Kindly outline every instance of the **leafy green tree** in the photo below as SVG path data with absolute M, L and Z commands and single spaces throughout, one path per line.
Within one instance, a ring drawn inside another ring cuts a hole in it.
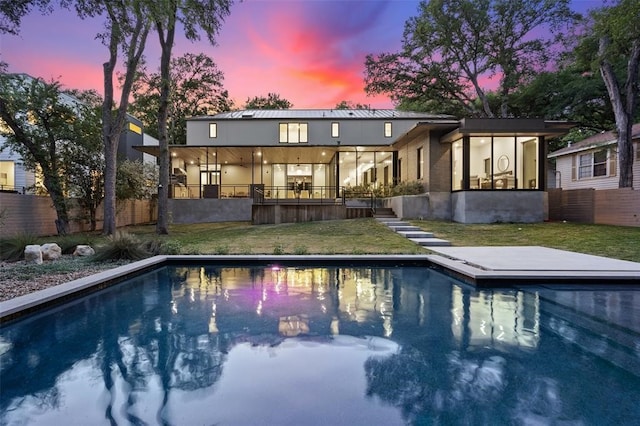
M 135 200 L 150 199 L 157 193 L 156 187 L 158 179 L 158 168 L 153 164 L 140 161 L 125 160 L 118 163 L 116 194 L 118 200 L 137 199 Z
M 281 98 L 279 94 L 275 93 L 268 93 L 267 97 L 261 96 L 256 96 L 252 98 L 248 98 L 244 106 L 244 109 L 289 109 L 293 107 L 293 104 L 289 101 L 283 98 Z
M 223 74 L 218 68 L 213 59 L 203 53 L 197 54 L 187 53 L 171 61 L 170 71 L 171 77 L 170 81 L 171 85 L 168 118 L 168 140 L 170 144 L 186 144 L 186 118 L 191 116 L 208 115 L 233 109 L 233 102 L 229 97 L 228 91 L 223 89 Z M 159 106 L 159 102 L 161 78 L 159 73 L 148 73 L 143 66 L 138 73 L 133 90 L 133 101 L 128 112 L 142 121 L 147 134 L 158 138 L 157 114 Z
M 371 94 L 388 94 L 399 105 L 427 108 L 449 114 L 490 117 L 509 116 L 509 96 L 526 77 L 545 68 L 558 40 L 557 36 L 563 25 L 573 23 L 577 17 L 569 9 L 569 0 L 550 1 L 546 0 L 425 0 L 420 3 L 418 16 L 409 19 L 405 24 L 402 52 L 366 56 L 365 90 Z M 485 80 L 490 77 L 500 78 L 496 94 L 498 106 L 493 106 Z M 544 27 L 548 36 L 537 36 L 533 31 Z
M 69 93 L 81 102 L 81 119 L 75 129 L 75 143 L 65 144 L 62 149 L 66 159 L 64 179 L 67 183 L 68 193 L 78 205 L 85 214 L 90 224 L 90 229 L 95 232 L 97 225 L 97 212 L 104 195 L 104 168 L 105 164 L 103 152 L 101 132 L 101 111 L 102 99 L 95 91 L 78 91 L 74 90 Z
M 122 131 L 126 122 L 126 116 L 133 79 L 143 53 L 150 26 L 149 14 L 141 0 L 59 0 L 61 6 L 75 9 L 81 19 L 103 16 L 106 20 L 103 32 L 96 35 L 107 46 L 109 53 L 108 60 L 103 64 L 104 86 L 104 97 L 102 107 L 102 135 L 105 165 L 104 170 L 104 221 L 103 234 L 113 234 L 116 230 L 116 196 L 115 192 L 117 159 L 117 149 Z M 45 14 L 53 9 L 51 0 L 22 0 L 15 2 L 3 2 L 1 11 L 12 18 L 8 20 L 12 25 L 8 32 L 18 33 L 21 18 L 36 6 Z M 122 80 L 120 102 L 115 109 L 114 88 L 114 73 L 120 52 L 125 57 L 124 76 Z
M 81 19 L 100 17 L 105 17 L 104 30 L 96 35 L 108 49 L 108 60 L 102 64 L 104 79 L 104 95 L 102 109 L 102 131 L 105 161 L 104 190 L 104 224 L 103 233 L 109 235 L 116 232 L 116 207 L 115 184 L 117 161 L 117 149 L 122 131 L 126 123 L 126 117 L 133 80 L 144 50 L 151 23 L 149 5 L 146 0 L 60 0 L 56 2 L 52 0 L 3 0 L 0 4 L 2 15 L 0 19 L 0 31 L 18 34 L 21 18 L 35 8 L 44 13 L 52 12 L 54 4 L 59 4 L 63 7 L 75 10 Z M 124 57 L 124 69 L 119 102 L 115 107 L 114 90 L 114 75 L 119 55 Z M 165 2 L 151 2 L 155 8 L 164 8 Z
M 100 157 L 100 115 L 93 104 L 83 104 L 81 100 L 94 99 L 98 96 L 94 93 L 69 92 L 62 91 L 58 82 L 49 83 L 23 75 L 8 74 L 3 71 L 0 75 L 0 119 L 3 124 L 0 128 L 0 134 L 6 137 L 6 144 L 21 156 L 26 167 L 31 170 L 40 170 L 44 181 L 44 185 L 50 196 L 57 214 L 56 227 L 58 234 L 63 235 L 68 233 L 70 220 L 66 198 L 68 192 L 76 188 L 80 176 L 92 176 L 92 164 L 82 164 L 96 156 Z
M 338 103 L 337 105 L 333 108 L 337 110 L 356 109 L 360 109 L 369 110 L 371 106 L 365 104 L 355 103 L 351 101 L 343 100 Z
M 640 26 L 637 21 L 640 14 L 640 2 L 636 0 L 619 0 L 615 4 L 591 11 L 591 24 L 578 49 L 578 55 L 585 62 L 590 62 L 592 69 L 599 72 L 605 85 L 614 114 L 617 134 L 618 158 L 620 166 L 619 175 L 619 187 L 633 187 L 633 167 L 634 157 L 631 128 L 637 116 L 640 85 Z M 587 55 L 594 50 L 597 45 L 597 55 Z
M 156 229 L 157 234 L 168 234 L 168 200 L 170 157 L 169 157 L 167 129 L 171 91 L 171 78 L 170 67 L 177 23 L 183 28 L 185 37 L 192 41 L 200 39 L 200 34 L 204 33 L 211 44 L 216 45 L 215 38 L 225 17 L 230 13 L 231 0 L 165 0 L 161 1 L 147 0 L 149 11 L 157 33 L 161 48 L 160 73 L 161 78 L 158 114 L 159 166 L 158 205 L 158 215 Z

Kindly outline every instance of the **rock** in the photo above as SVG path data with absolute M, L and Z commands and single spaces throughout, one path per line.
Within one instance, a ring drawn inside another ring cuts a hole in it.
M 62 255 L 62 251 L 59 245 L 55 243 L 45 243 L 41 247 L 42 256 L 43 260 L 55 260 L 59 259 Z
M 26 245 L 24 252 L 25 261 L 30 262 L 37 264 L 43 264 L 43 258 L 41 249 L 40 245 Z
M 77 245 L 75 250 L 73 254 L 75 256 L 90 256 L 95 254 L 95 251 L 91 246 L 87 245 Z

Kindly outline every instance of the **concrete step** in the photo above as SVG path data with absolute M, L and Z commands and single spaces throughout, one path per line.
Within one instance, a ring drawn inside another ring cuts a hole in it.
M 402 221 L 400 221 L 396 219 L 396 220 L 389 221 L 385 221 L 385 224 L 390 227 L 399 226 L 411 226 L 408 222 Z
M 437 238 L 409 238 L 409 240 L 414 242 L 415 243 L 425 247 L 432 246 L 451 246 L 451 243 L 449 241 Z
M 410 225 L 406 224 L 408 225 L 398 225 L 396 226 L 392 225 L 388 225 L 389 227 L 390 228 L 396 232 L 400 232 L 405 231 L 405 232 L 410 231 L 421 231 L 423 230 L 419 227 Z
M 430 232 L 420 231 L 397 231 L 397 233 L 405 237 L 410 239 L 413 238 L 434 238 L 434 234 Z

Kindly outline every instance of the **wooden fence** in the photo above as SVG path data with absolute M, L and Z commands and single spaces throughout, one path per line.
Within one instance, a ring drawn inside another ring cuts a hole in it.
M 0 237 L 6 237 L 14 235 L 27 234 L 42 236 L 57 235 L 55 221 L 57 217 L 55 210 L 49 197 L 4 193 L 0 193 Z M 155 221 L 157 217 L 156 202 L 149 200 L 127 200 L 118 203 L 116 222 L 118 227 L 149 223 Z M 72 219 L 70 225 L 71 232 L 81 232 L 90 230 L 90 225 L 88 221 L 81 219 Z M 97 214 L 97 229 L 101 231 L 103 224 L 103 209 L 100 205 Z M 73 208 L 70 212 L 70 218 L 80 217 L 80 211 Z
M 640 190 L 635 190 L 630 188 L 604 190 L 586 189 L 565 190 L 561 189 L 548 189 L 549 199 L 549 220 L 564 220 L 572 222 L 632 226 L 640 226 Z

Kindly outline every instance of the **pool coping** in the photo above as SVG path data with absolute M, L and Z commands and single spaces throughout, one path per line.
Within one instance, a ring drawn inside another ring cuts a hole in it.
M 191 264 L 214 263 L 226 266 L 242 266 L 254 264 L 267 264 L 281 263 L 285 266 L 306 265 L 313 266 L 317 264 L 328 265 L 358 265 L 367 264 L 395 266 L 429 266 L 428 255 L 355 255 L 351 256 L 337 255 L 158 255 L 61 284 L 40 290 L 21 296 L 0 302 L 0 324 L 41 309 L 48 308 L 119 283 L 127 279 L 156 268 L 173 264 L 180 264 L 187 265 Z
M 436 270 L 469 285 L 481 288 L 506 288 L 524 285 L 555 284 L 640 284 L 640 263 L 622 261 L 586 255 L 584 259 L 596 259 L 604 263 L 597 268 L 583 269 L 570 266 L 529 269 L 516 267 L 524 263 L 515 256 L 511 261 L 515 267 L 496 266 L 491 263 L 492 255 L 495 261 L 495 250 L 514 250 L 508 247 L 494 248 L 471 247 L 447 248 L 429 248 L 437 254 L 357 255 L 167 255 L 160 255 L 114 268 L 15 298 L 0 302 L 0 324 L 41 309 L 48 308 L 102 289 L 153 269 L 167 265 L 214 264 L 222 266 L 238 266 L 280 264 L 284 266 L 420 266 Z M 579 253 L 556 251 L 567 256 L 584 256 Z M 616 270 L 615 265 L 630 264 L 628 269 Z M 540 247 L 527 247 L 537 253 L 548 249 Z M 478 258 L 478 254 L 485 254 L 484 258 Z

